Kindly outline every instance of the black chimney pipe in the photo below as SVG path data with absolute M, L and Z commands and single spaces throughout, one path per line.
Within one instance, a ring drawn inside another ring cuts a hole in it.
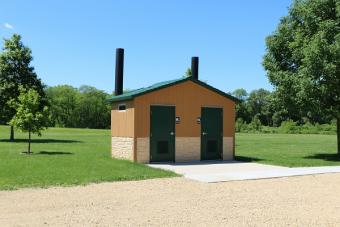
M 192 61 L 191 68 L 192 77 L 197 80 L 198 80 L 198 72 L 199 58 L 197 57 L 192 57 Z
M 123 77 L 124 59 L 124 49 L 120 48 L 117 48 L 116 51 L 116 60 L 115 77 L 115 95 L 121 95 L 123 92 Z

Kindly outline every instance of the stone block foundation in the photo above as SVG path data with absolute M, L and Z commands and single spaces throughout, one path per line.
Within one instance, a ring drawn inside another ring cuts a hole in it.
M 234 147 L 233 143 L 234 143 L 233 137 L 223 137 L 223 160 L 233 160 L 233 151 Z
M 201 137 L 176 137 L 175 144 L 175 162 L 183 162 L 200 161 L 201 153 L 200 155 Z M 112 137 L 112 157 L 122 158 L 130 160 L 134 160 L 133 149 L 133 138 L 125 137 Z M 136 162 L 141 163 L 150 163 L 150 142 L 149 137 L 143 137 L 141 138 L 136 138 Z M 234 141 L 233 137 L 223 137 L 223 160 L 233 160 Z
M 112 137 L 111 144 L 112 147 L 111 152 L 112 157 L 130 160 L 133 161 L 133 153 L 134 139 L 130 137 Z
M 178 162 L 200 161 L 200 142 L 201 138 L 199 137 L 176 137 L 175 142 L 175 161 Z
M 136 150 L 137 154 L 137 159 L 136 161 L 140 163 L 149 163 L 150 161 L 150 146 L 149 137 L 145 137 L 143 138 L 137 138 Z

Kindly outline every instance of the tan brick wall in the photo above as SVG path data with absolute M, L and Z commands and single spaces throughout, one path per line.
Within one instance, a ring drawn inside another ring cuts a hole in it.
M 233 137 L 223 137 L 223 160 L 233 160 Z
M 147 137 L 143 137 L 145 138 L 137 138 L 136 146 L 137 158 L 137 162 L 142 163 L 149 163 L 150 161 L 150 151 L 149 138 Z
M 111 145 L 112 145 L 111 153 L 112 157 L 125 159 L 132 160 L 133 160 L 133 145 L 134 143 L 133 138 L 129 137 L 112 137 L 112 141 Z
M 178 162 L 198 161 L 200 160 L 200 142 L 201 138 L 199 137 L 176 137 L 175 146 L 175 161 Z

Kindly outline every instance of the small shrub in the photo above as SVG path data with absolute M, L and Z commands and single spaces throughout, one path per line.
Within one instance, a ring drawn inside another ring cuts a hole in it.
M 262 126 L 261 132 L 267 134 L 273 134 L 278 133 L 278 128 L 276 127 Z
M 237 132 L 241 132 L 242 131 L 242 127 L 244 127 L 244 123 L 245 124 L 242 118 L 238 118 L 236 121 L 235 126 L 235 131 Z
M 270 133 L 299 134 L 321 134 L 332 135 L 336 134 L 336 124 L 317 124 L 319 123 L 313 124 L 307 121 L 305 124 L 299 125 L 295 122 L 291 120 L 285 121 L 282 122 L 280 127 L 275 127 L 263 126 L 260 121 L 258 117 L 254 117 L 251 123 L 248 124 L 241 119 L 237 119 L 235 128 L 236 132 L 251 133 L 265 133 L 269 134 Z
M 299 126 L 300 132 L 300 133 L 305 134 L 318 134 L 318 128 L 314 126 L 314 125 L 309 122 L 308 122 L 303 125 Z
M 290 133 L 294 134 L 295 133 L 299 133 L 299 129 L 296 123 L 292 120 L 282 121 L 280 128 L 279 126 L 279 132 L 284 133 Z
M 252 121 L 248 126 L 248 130 L 254 132 L 261 132 L 262 128 L 262 125 L 260 120 L 258 116 L 255 116 Z

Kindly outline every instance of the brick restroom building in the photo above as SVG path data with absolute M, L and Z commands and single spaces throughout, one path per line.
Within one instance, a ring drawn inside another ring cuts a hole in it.
M 198 57 L 192 57 L 192 76 L 158 83 L 147 87 L 123 93 L 123 74 L 124 50 L 119 48 L 116 53 L 115 95 L 109 100 L 112 105 L 111 118 L 111 153 L 113 157 L 126 159 L 141 163 L 158 162 L 184 162 L 206 160 L 233 160 L 235 153 L 235 104 L 238 99 L 203 82 L 198 79 Z

